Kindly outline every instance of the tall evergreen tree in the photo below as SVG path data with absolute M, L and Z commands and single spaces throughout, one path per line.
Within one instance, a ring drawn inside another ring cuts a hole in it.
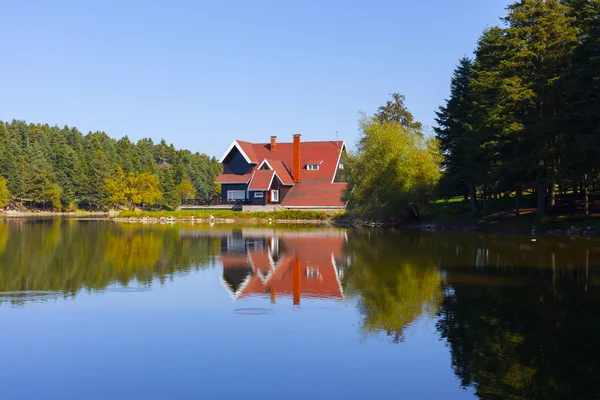
M 463 56 L 454 72 L 451 82 L 450 98 L 446 101 L 446 105 L 439 108 L 436 119 L 437 125 L 434 129 L 445 157 L 444 166 L 444 178 L 455 186 L 460 187 L 461 192 L 471 198 L 472 212 L 477 211 L 476 199 L 474 185 L 478 180 L 476 175 L 479 170 L 476 164 L 479 157 L 479 147 L 473 131 L 474 117 L 474 103 L 472 86 L 473 64 L 469 58 Z
M 533 172 L 537 198 L 537 208 L 538 216 L 544 214 L 546 209 L 547 189 L 554 186 L 557 174 L 557 165 L 560 161 L 559 146 L 563 134 L 559 122 L 559 114 L 564 111 L 564 101 L 561 97 L 560 84 L 568 76 L 571 58 L 577 39 L 577 29 L 573 27 L 568 7 L 555 0 L 523 0 L 508 6 L 506 37 L 507 45 L 513 49 L 501 65 L 505 76 L 502 83 L 505 93 L 515 104 L 514 115 L 522 127 L 521 134 L 527 137 L 527 142 L 531 143 L 528 169 Z
M 422 130 L 422 125 L 419 121 L 415 121 L 413 116 L 405 105 L 405 96 L 399 93 L 392 93 L 392 100 L 387 101 L 386 105 L 380 106 L 374 117 L 378 122 L 397 122 L 405 128 L 421 132 Z
M 50 126 L 46 124 L 28 124 L 23 121 L 0 122 L 0 176 L 4 177 L 8 188 L 17 201 L 26 200 L 33 205 L 58 208 L 62 205 L 91 209 L 104 209 L 111 203 L 104 183 L 119 166 L 128 174 L 132 173 L 136 176 L 143 172 L 158 171 L 162 188 L 165 193 L 165 202 L 160 204 L 170 208 L 176 207 L 180 200 L 175 187 L 189 175 L 196 188 L 209 188 L 198 192 L 198 196 L 208 196 L 215 179 L 220 174 L 221 166 L 215 159 L 198 153 L 193 154 L 187 150 L 179 150 L 163 141 L 156 146 L 150 139 L 143 139 L 134 144 L 126 137 L 116 141 L 103 132 L 90 132 L 86 136 L 75 128 Z M 161 192 L 150 185 L 142 185 L 155 195 Z M 141 197 L 147 200 L 153 198 L 141 193 Z M 144 174 L 146 182 L 151 182 L 150 178 Z

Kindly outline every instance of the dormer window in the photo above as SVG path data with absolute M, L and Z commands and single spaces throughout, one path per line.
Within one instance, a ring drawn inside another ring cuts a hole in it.
M 319 170 L 319 164 L 307 164 L 306 169 L 310 171 L 312 170 L 314 171 Z

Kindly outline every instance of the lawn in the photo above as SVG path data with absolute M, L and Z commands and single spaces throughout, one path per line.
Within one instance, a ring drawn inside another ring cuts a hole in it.
M 193 217 L 196 219 L 208 219 L 211 215 L 215 218 L 219 219 L 250 220 L 271 220 L 275 221 L 280 220 L 307 220 L 330 221 L 340 218 L 344 215 L 344 211 L 315 211 L 293 210 L 286 210 L 267 212 L 247 212 L 228 210 L 184 210 L 182 211 L 123 211 L 119 213 L 119 218 L 139 218 L 148 217 L 161 218 L 190 219 Z

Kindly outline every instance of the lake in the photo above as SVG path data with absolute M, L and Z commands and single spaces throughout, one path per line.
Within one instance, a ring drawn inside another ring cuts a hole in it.
M 494 235 L 296 227 L 231 228 L 219 226 L 117 224 L 109 221 L 54 219 L 0 219 L 0 399 L 167 399 L 252 398 L 305 399 L 320 398 L 495 399 L 512 398 L 551 399 L 591 399 L 600 397 L 600 240 L 583 238 Z

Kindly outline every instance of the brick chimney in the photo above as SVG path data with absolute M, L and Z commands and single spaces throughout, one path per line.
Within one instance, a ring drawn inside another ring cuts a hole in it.
M 277 140 L 277 136 L 271 136 L 270 139 L 270 151 L 275 151 L 277 143 L 276 138 Z
M 300 141 L 301 134 L 293 134 L 293 150 L 292 175 L 295 183 L 299 183 L 301 179 L 301 160 L 300 147 L 301 139 Z

